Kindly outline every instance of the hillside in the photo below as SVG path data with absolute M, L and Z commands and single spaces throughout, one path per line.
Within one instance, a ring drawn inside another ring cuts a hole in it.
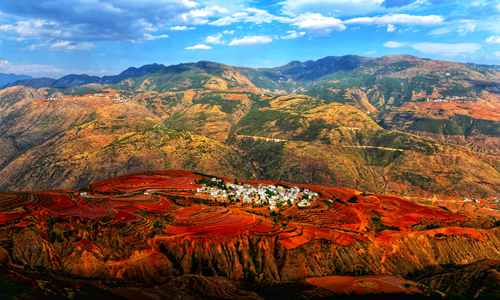
M 150 74 L 134 79 L 127 79 L 111 87 L 120 90 L 143 92 L 146 91 L 155 91 L 161 93 L 169 91 L 172 92 L 184 91 L 194 89 L 229 90 L 237 88 L 246 88 L 254 91 L 258 91 L 250 81 L 233 67 L 218 63 L 205 61 L 200 62 L 175 65 L 166 67 L 158 70 Z
M 22 190 L 45 189 L 76 188 L 86 185 L 93 181 L 130 172 L 153 169 L 183 168 L 202 171 L 217 169 L 221 174 L 235 176 L 248 177 L 249 173 L 235 151 L 229 147 L 203 136 L 168 129 L 159 123 L 160 119 L 143 106 L 130 102 L 121 103 L 104 98 L 75 97 L 50 101 L 40 100 L 18 105 L 0 124 L 0 136 L 4 150 L 0 155 L 0 187 L 11 190 L 16 189 Z
M 422 282 L 447 292 L 457 288 L 448 281 L 435 279 L 437 271 L 442 274 L 484 260 L 498 260 L 500 232 L 492 220 L 453 213 L 444 208 L 417 204 L 400 198 L 340 188 L 272 181 L 245 181 L 237 183 L 231 179 L 221 176 L 171 170 L 135 173 L 95 182 L 81 190 L 14 192 L 0 194 L 0 257 L 2 273 L 11 278 L 9 295 L 57 295 L 98 293 L 111 298 L 125 295 L 166 297 L 172 294 L 190 295 L 201 298 L 232 299 L 236 298 L 273 299 L 278 291 L 287 289 L 298 297 L 330 297 L 347 293 L 387 293 L 401 297 L 402 293 L 421 295 L 429 289 Z M 282 204 L 270 212 L 267 204 L 250 203 L 236 191 L 247 191 L 252 195 L 266 190 L 259 198 L 274 199 Z M 32 285 L 34 280 L 48 282 L 29 289 L 19 287 Z M 488 279 L 490 284 L 498 284 L 498 277 L 493 274 Z M 287 197 L 306 200 L 296 202 L 284 201 Z M 483 202 L 491 208 L 497 204 Z
M 169 168 L 179 168 L 208 173 L 212 167 L 219 174 L 244 179 L 275 180 L 335 186 L 408 197 L 454 199 L 466 197 L 483 198 L 496 196 L 500 188 L 500 162 L 493 148 L 500 145 L 497 135 L 497 104 L 494 91 L 481 90 L 480 95 L 489 94 L 489 100 L 460 102 L 409 101 L 382 105 L 371 100 L 385 98 L 384 93 L 394 94 L 396 90 L 384 90 L 382 82 L 398 80 L 411 81 L 406 76 L 445 76 L 453 68 L 459 68 L 444 85 L 449 87 L 431 87 L 444 91 L 469 77 L 480 76 L 485 80 L 496 80 L 497 73 L 446 62 L 425 60 L 407 56 L 364 60 L 358 57 L 330 58 L 320 62 L 357 62 L 362 65 L 342 75 L 340 80 L 328 84 L 345 86 L 353 82 L 353 78 L 379 78 L 368 91 L 366 87 L 344 88 L 351 100 L 340 103 L 327 93 L 324 100 L 297 94 L 281 96 L 259 90 L 238 68 L 211 62 L 190 63 L 166 67 L 136 78 L 128 78 L 112 86 L 93 84 L 77 87 L 33 89 L 22 87 L 3 89 L 0 100 L 0 138 L 3 142 L 0 157 L 0 187 L 7 190 L 79 188 L 93 181 L 132 172 Z M 282 68 L 281 72 L 313 74 L 319 62 L 295 63 Z M 359 94 L 365 108 L 360 109 L 353 95 Z M 402 122 L 398 110 L 404 113 L 408 122 Z M 366 107 L 371 107 L 372 113 L 365 113 Z M 460 115 L 473 110 L 474 114 Z
M 353 107 L 302 96 L 280 96 L 254 104 L 254 109 L 234 127 L 234 134 L 229 141 L 237 147 L 245 151 L 260 169 L 259 178 L 354 188 L 373 192 L 380 191 L 384 193 L 411 196 L 431 197 L 435 194 L 441 197 L 458 197 L 466 191 L 477 197 L 485 197 L 497 193 L 499 182 L 498 163 L 477 158 L 454 147 L 400 132 L 383 130 L 369 117 Z
M 500 137 L 495 128 L 499 127 L 498 107 L 500 103 L 500 73 L 493 68 L 483 68 L 479 65 L 455 63 L 425 59 L 407 55 L 399 55 L 372 59 L 353 56 L 329 57 L 315 61 L 302 62 L 292 62 L 284 66 L 265 70 L 242 69 L 244 73 L 259 88 L 304 94 L 324 100 L 352 105 L 372 116 L 377 123 L 386 129 L 404 131 L 442 142 L 452 143 L 465 150 L 479 151 L 486 154 L 500 155 Z

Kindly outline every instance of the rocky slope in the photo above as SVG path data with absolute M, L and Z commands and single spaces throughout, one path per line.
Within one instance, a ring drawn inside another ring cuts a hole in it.
M 433 288 L 441 290 L 449 294 L 458 295 L 469 298 L 476 298 L 480 297 L 486 299 L 495 299 L 500 297 L 500 290 L 499 286 L 500 280 L 500 262 L 497 260 L 486 260 L 448 271 L 424 276 L 419 279 L 420 282 Z

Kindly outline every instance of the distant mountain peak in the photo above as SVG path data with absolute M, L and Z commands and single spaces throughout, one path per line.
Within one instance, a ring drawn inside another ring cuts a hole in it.
M 129 68 L 117 75 L 98 77 L 100 76 L 92 76 L 85 74 L 72 74 L 66 75 L 58 79 L 46 78 L 27 78 L 23 80 L 11 81 L 0 87 L 0 89 L 18 85 L 26 86 L 35 88 L 48 87 L 56 87 L 60 88 L 67 87 L 75 87 L 90 83 L 107 84 L 114 84 L 131 77 L 139 77 L 165 67 L 163 64 L 152 63 L 154 64 L 145 65 L 138 68 L 132 67 Z
M 21 80 L 33 79 L 33 77 L 28 75 L 17 75 L 13 73 L 6 74 L 4 73 L 0 73 L 0 86 L 13 82 Z

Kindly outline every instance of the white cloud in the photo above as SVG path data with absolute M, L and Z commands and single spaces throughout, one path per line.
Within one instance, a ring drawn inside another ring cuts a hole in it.
M 486 41 L 486 42 L 491 43 L 500 43 L 500 37 L 492 36 L 491 36 L 487 38 Z
M 449 28 L 445 27 L 441 28 L 440 28 L 432 30 L 427 34 L 430 35 L 434 35 L 432 36 L 442 35 L 450 32 L 451 30 Z
M 383 46 L 389 48 L 400 48 L 406 46 L 407 43 L 404 43 L 392 41 L 389 41 L 385 43 L 384 42 Z
M 144 43 L 142 42 L 150 41 L 158 39 L 168 38 L 170 36 L 166 35 L 163 35 L 155 36 L 145 33 L 143 36 L 135 40 L 131 40 L 130 42 L 135 43 Z
M 282 36 L 281 39 L 293 39 L 301 37 L 305 35 L 305 32 L 287 31 L 288 35 L 286 36 Z
M 234 34 L 235 31 L 234 30 L 230 31 L 229 30 L 225 30 L 224 29 L 223 34 L 231 35 Z
M 208 50 L 212 49 L 212 47 L 204 45 L 205 44 L 199 44 L 191 47 L 187 47 L 184 49 L 189 50 Z
M 65 72 L 63 70 L 58 68 L 51 65 L 28 64 L 24 65 L 17 65 L 5 60 L 0 60 L 0 72 L 6 73 L 25 74 L 29 74 L 52 73 L 57 74 Z
M 456 55 L 466 53 L 472 53 L 480 49 L 481 47 L 479 44 L 473 43 L 445 44 L 446 43 L 433 43 L 425 42 L 423 43 L 419 43 L 412 45 L 413 48 L 421 52 L 429 54 L 436 54 L 451 55 L 449 56 Z
M 313 34 L 325 35 L 329 33 L 333 30 L 342 31 L 346 29 L 346 26 L 343 25 L 341 20 L 331 17 L 325 17 L 318 13 L 305 13 L 293 19 L 292 25 L 296 26 L 301 29 L 304 29 Z
M 55 51 L 61 51 L 70 52 L 82 50 L 89 50 L 93 48 L 98 47 L 94 44 L 89 42 L 79 42 L 59 41 L 51 41 L 47 42 L 29 45 L 25 50 L 29 50 L 32 51 L 38 49 L 44 48 L 49 49 Z
M 374 50 L 369 51 L 365 52 L 365 54 L 372 55 L 370 54 L 374 54 L 378 51 Z
M 183 31 L 190 30 L 194 30 L 196 27 L 179 26 L 174 26 L 169 28 L 171 29 L 169 30 L 178 31 Z
M 467 23 L 469 24 L 466 24 L 458 27 L 460 28 L 457 30 L 460 36 L 464 36 L 468 33 L 470 32 L 474 32 L 476 27 L 476 25 L 472 23 Z
M 134 1 L 98 0 L 87 0 L 65 1 L 61 0 L 41 1 L 19 0 L 2 0 L 2 14 L 10 17 L 0 22 L 0 33 L 12 40 L 33 40 L 31 44 L 44 43 L 54 44 L 54 41 L 68 42 L 73 43 L 66 47 L 62 44 L 52 49 L 58 51 L 60 47 L 75 49 L 89 47 L 90 43 L 96 44 L 102 41 L 129 42 L 143 42 L 165 37 L 160 30 L 186 30 L 193 29 L 192 24 L 204 24 L 208 22 L 207 18 L 216 17 L 220 14 L 226 14 L 228 10 L 215 5 L 211 6 L 204 6 L 190 0 Z M 156 32 L 155 36 L 145 34 Z M 74 47 L 77 42 L 80 46 Z
M 55 43 L 48 47 L 49 49 L 57 51 L 67 51 L 84 50 L 88 50 L 97 46 L 92 43 L 88 42 L 86 42 L 78 43 L 66 41 L 60 41 Z
M 394 25 L 390 24 L 389 24 L 387 28 L 387 32 L 394 32 L 396 28 Z
M 319 13 L 312 13 L 308 12 L 294 17 L 285 17 L 273 15 L 264 10 L 253 8 L 247 8 L 242 11 L 233 14 L 233 15 L 224 17 L 209 23 L 210 25 L 221 26 L 226 26 L 235 23 L 250 23 L 257 24 L 277 22 L 288 24 L 292 24 L 300 29 L 305 30 L 313 34 L 322 35 L 327 34 L 334 30 L 342 31 L 346 28 L 342 23 L 342 21 L 333 17 L 326 17 Z
M 343 22 L 345 24 L 355 24 L 378 25 L 399 24 L 408 25 L 436 25 L 442 23 L 445 19 L 441 16 L 434 15 L 422 16 L 417 16 L 405 14 L 389 14 L 384 16 L 368 17 L 362 17 L 350 19 Z
M 232 39 L 234 40 L 229 43 L 230 46 L 235 46 L 248 47 L 257 46 L 272 42 L 272 38 L 265 36 L 245 36 L 244 38 L 240 39 Z
M 201 25 L 205 24 L 209 22 L 208 18 L 216 15 L 222 13 L 226 13 L 229 11 L 225 8 L 221 8 L 218 6 L 209 6 L 211 7 L 206 7 L 202 9 L 191 10 L 188 12 L 181 14 L 176 20 L 183 23 L 187 24 L 196 25 Z
M 492 53 L 496 56 L 500 57 L 500 51 L 498 51 L 496 52 Z
M 56 22 L 38 19 L 32 19 L 25 21 L 20 21 L 14 24 L 5 24 L 0 26 L 0 30 L 5 32 L 17 35 L 16 40 L 21 40 L 33 38 L 37 38 L 41 36 L 54 34 L 58 34 L 63 37 L 69 33 L 64 32 L 61 30 L 54 30 L 54 28 L 58 28 L 59 24 Z
M 216 44 L 225 44 L 225 42 L 226 41 L 222 40 L 223 35 L 220 33 L 217 34 L 212 36 L 208 36 L 205 40 L 205 43 Z

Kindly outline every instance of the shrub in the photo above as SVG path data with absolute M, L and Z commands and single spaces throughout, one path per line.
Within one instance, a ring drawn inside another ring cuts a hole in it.
M 0 275 L 0 299 L 17 299 L 13 297 L 16 294 L 21 290 L 21 287 L 17 285 L 17 284 L 13 282 L 12 278 L 7 278 L 3 276 L 5 275 Z
M 61 243 L 64 241 L 63 237 L 61 236 L 63 235 L 57 235 L 57 241 Z
M 56 241 L 57 235 L 54 231 L 52 231 L 50 237 L 50 242 L 53 243 Z

